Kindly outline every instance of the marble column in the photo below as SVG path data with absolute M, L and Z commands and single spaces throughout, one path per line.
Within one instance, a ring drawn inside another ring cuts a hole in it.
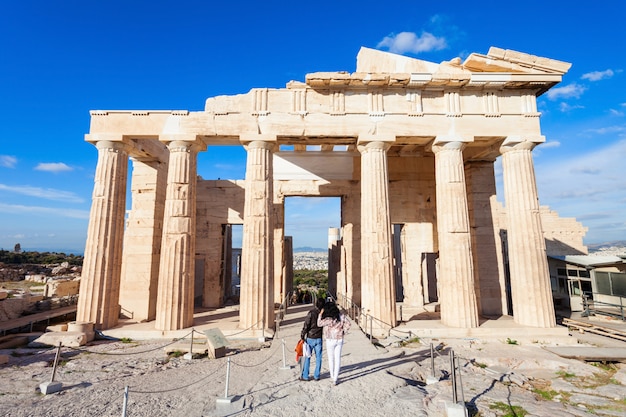
M 360 206 L 360 191 L 355 187 L 354 191 L 343 196 L 341 200 L 341 213 L 342 221 L 341 234 L 342 238 L 341 255 L 341 271 L 337 291 L 345 296 L 346 300 L 343 301 L 347 304 L 352 304 L 361 305 L 361 263 L 359 262 L 361 250 L 360 217 L 361 213 Z
M 379 140 L 360 144 L 358 148 L 361 154 L 361 273 L 362 285 L 361 300 L 364 311 L 375 318 L 373 325 L 375 336 L 383 335 L 392 327 L 396 327 L 396 316 L 395 285 L 393 273 L 393 252 L 389 200 L 389 187 L 387 157 L 388 144 Z
M 273 218 L 272 223 L 274 232 L 273 233 L 273 245 L 274 265 L 273 269 L 274 273 L 273 296 L 277 303 L 282 303 L 287 293 L 286 290 L 286 278 L 284 274 L 285 256 L 284 258 L 285 249 L 284 240 L 285 242 L 284 227 L 284 196 L 277 196 L 276 200 L 273 204 Z
M 167 172 L 167 163 L 156 160 L 151 160 L 140 158 L 131 158 L 133 167 L 131 184 L 132 198 L 132 206 L 127 219 L 124 237 L 124 244 L 120 291 L 120 297 L 121 313 L 133 321 L 140 322 L 151 321 L 155 319 L 163 220 L 165 200 Z
M 479 327 L 472 258 L 472 251 L 463 156 L 464 143 L 457 141 L 444 142 L 440 140 L 432 146 L 435 157 L 436 197 L 437 211 L 437 223 L 439 255 L 438 285 L 442 324 L 452 327 L 465 328 Z
M 98 159 L 95 176 L 91 208 L 77 310 L 77 321 L 94 323 L 96 329 L 109 329 L 117 324 L 120 312 L 119 299 L 126 194 L 128 163 L 128 152 L 127 145 L 120 141 L 98 141 L 96 145 L 98 152 Z
M 532 150 L 536 143 L 509 136 L 501 146 L 505 201 L 507 216 L 507 238 L 513 312 L 515 322 L 522 325 L 544 328 L 556 327 L 556 321 L 551 290 L 545 243 L 541 221 L 532 154 Z
M 273 241 L 274 237 L 272 209 L 273 205 L 273 152 L 276 142 L 259 139 L 246 140 L 242 137 L 242 142 L 246 143 L 247 155 L 243 236 L 241 276 L 240 315 L 239 328 L 252 330 L 268 329 L 274 325 L 274 272 Z
M 168 167 L 167 184 L 159 276 L 155 328 L 164 331 L 181 329 L 193 326 L 195 259 L 197 160 L 197 153 L 203 146 L 194 139 L 188 140 L 161 138 L 167 144 L 170 153 Z
M 499 317 L 506 312 L 505 280 L 503 264 L 502 248 L 499 227 L 494 226 L 494 217 L 497 213 L 495 207 L 497 206 L 496 187 L 493 161 L 475 161 L 466 163 L 465 171 L 468 193 L 468 199 L 472 240 L 474 268 L 478 307 L 481 316 Z

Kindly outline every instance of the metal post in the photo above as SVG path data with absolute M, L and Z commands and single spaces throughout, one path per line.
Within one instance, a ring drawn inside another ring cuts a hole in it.
M 230 377 L 230 366 L 231 360 L 230 356 L 227 360 L 227 369 L 225 387 L 225 393 L 224 398 L 218 398 L 216 399 L 216 403 L 220 404 L 227 403 L 229 404 L 233 402 L 234 396 L 229 397 L 228 394 L 229 383 Z
M 54 382 L 56 372 L 61 349 L 61 342 L 59 342 L 57 349 L 53 366 L 53 370 L 51 378 L 50 383 Z
M 451 348 L 449 355 L 450 359 L 451 372 L 452 394 L 452 401 L 455 405 L 457 402 L 457 393 L 456 380 L 456 376 L 455 357 L 454 352 Z
M 371 316 L 368 315 L 370 314 L 366 314 L 366 327 L 368 323 L 369 320 L 370 327 L 369 331 L 369 335 L 370 343 L 372 342 L 372 330 L 373 324 Z
M 291 369 L 291 366 L 288 366 L 286 362 L 285 340 L 283 337 L 282 342 L 282 349 L 283 365 L 280 369 L 284 370 Z
M 402 324 L 403 318 L 403 306 L 401 305 L 399 306 L 400 310 L 400 321 Z
M 286 360 L 285 345 L 285 341 L 283 337 L 282 342 L 282 351 L 283 363 L 283 367 L 286 367 Z
M 191 331 L 191 336 L 190 349 L 189 351 L 192 356 L 193 354 L 193 345 L 194 335 L 194 331 L 193 327 Z
M 125 388 L 123 402 L 122 417 L 126 417 L 127 413 L 127 404 L 129 392 L 129 386 L 126 386 Z
M 224 397 L 227 398 L 228 398 L 228 393 L 230 374 L 230 368 L 231 358 L 228 358 L 227 363 L 227 369 L 225 387 L 225 393 Z
M 435 367 L 434 352 L 434 348 L 432 343 L 430 343 L 430 347 L 431 363 L 431 368 L 432 376 L 435 377 Z
M 459 361 L 459 358 L 455 358 L 458 360 L 456 362 L 458 365 L 459 374 L 458 372 L 459 379 L 459 383 L 461 394 L 461 400 L 463 405 L 465 405 L 464 397 L 464 393 L 462 379 L 462 374 Z

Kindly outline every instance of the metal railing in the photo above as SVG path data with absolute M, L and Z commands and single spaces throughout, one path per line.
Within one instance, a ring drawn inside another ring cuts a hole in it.
M 583 316 L 587 317 L 591 315 L 604 315 L 619 318 L 623 321 L 626 321 L 625 311 L 626 305 L 624 297 L 618 296 L 611 296 L 619 298 L 619 304 L 595 300 L 599 296 L 607 296 L 606 294 L 592 293 L 586 293 L 582 295 L 583 301 Z
M 411 331 L 405 332 L 395 329 L 393 325 L 377 318 L 364 311 L 359 305 L 355 303 L 346 295 L 341 293 L 337 293 L 337 304 L 347 312 L 349 316 L 369 338 L 372 343 L 373 342 L 374 324 L 375 321 L 377 324 L 377 329 L 386 330 L 387 334 L 387 338 L 391 336 L 391 332 L 394 331 L 405 334 L 410 339 L 413 335 Z

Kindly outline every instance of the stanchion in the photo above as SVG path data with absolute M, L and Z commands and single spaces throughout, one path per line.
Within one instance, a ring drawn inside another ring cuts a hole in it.
M 53 365 L 53 369 L 52 374 L 50 381 L 46 382 L 40 384 L 40 390 L 42 394 L 46 395 L 52 393 L 59 392 L 62 388 L 62 383 L 54 381 L 57 367 L 61 349 L 61 342 L 59 342 L 56 353 Z
M 284 370 L 288 370 L 292 368 L 291 366 L 287 365 L 286 360 L 285 341 L 283 337 L 282 342 L 282 352 L 283 362 L 283 366 L 278 369 Z
M 183 359 L 188 360 L 192 360 L 193 358 L 193 347 L 194 333 L 195 331 L 192 327 L 191 334 L 191 339 L 189 352 L 184 355 L 183 354 Z
M 225 393 L 223 398 L 217 398 L 216 401 L 218 404 L 222 404 L 226 403 L 229 404 L 233 402 L 234 396 L 229 397 L 228 393 L 230 374 L 230 366 L 231 360 L 232 359 L 228 358 L 227 363 L 227 368 L 225 386 Z
M 434 352 L 434 348 L 432 343 L 430 343 L 431 366 L 431 375 L 427 377 L 426 383 L 429 384 L 435 383 L 439 381 L 439 380 L 435 375 L 435 369 Z
M 126 386 L 124 391 L 123 406 L 122 413 L 122 417 L 126 417 L 127 415 L 127 405 L 129 393 L 129 386 Z
M 451 374 L 450 372 L 451 377 L 452 393 L 452 402 L 456 404 L 458 400 L 457 397 L 456 370 L 455 361 L 454 351 L 451 349 L 449 353 Z
M 458 400 L 457 390 L 456 375 L 456 361 L 454 351 L 450 350 L 451 379 L 452 391 L 452 403 L 445 402 L 446 409 L 448 417 L 468 417 L 468 411 L 466 408 L 464 403 L 459 403 Z

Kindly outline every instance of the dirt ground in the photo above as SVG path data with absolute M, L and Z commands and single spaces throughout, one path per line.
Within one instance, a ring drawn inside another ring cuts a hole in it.
M 98 340 L 80 348 L 63 347 L 55 379 L 63 385 L 61 391 L 43 396 L 39 389 L 40 384 L 50 380 L 56 349 L 18 348 L 1 350 L 0 354 L 9 355 L 9 363 L 0 367 L 0 415 L 9 417 L 40 416 L 123 416 L 125 392 L 127 388 L 126 416 L 326 416 L 445 416 L 453 398 L 450 349 L 456 354 L 460 372 L 457 376 L 457 402 L 464 404 L 470 416 L 626 416 L 626 365 L 619 363 L 592 363 L 559 357 L 539 344 L 517 344 L 512 341 L 484 341 L 472 339 L 402 340 L 390 338 L 373 345 L 356 325 L 346 337 L 342 355 L 342 367 L 337 387 L 330 384 L 324 355 L 321 381 L 299 381 L 300 367 L 295 361 L 293 349 L 299 336 L 305 311 L 301 310 L 288 315 L 279 333 L 270 341 L 232 341 L 224 358 L 210 359 L 204 355 L 192 360 L 185 359 L 177 354 L 166 354 L 167 347 L 173 340 Z M 581 346 L 613 346 L 626 349 L 626 342 L 607 341 L 604 337 L 572 333 L 572 342 Z M 431 364 L 430 343 L 436 348 L 434 372 Z M 230 380 L 226 388 L 227 371 Z M 426 384 L 434 376 L 434 383 Z

